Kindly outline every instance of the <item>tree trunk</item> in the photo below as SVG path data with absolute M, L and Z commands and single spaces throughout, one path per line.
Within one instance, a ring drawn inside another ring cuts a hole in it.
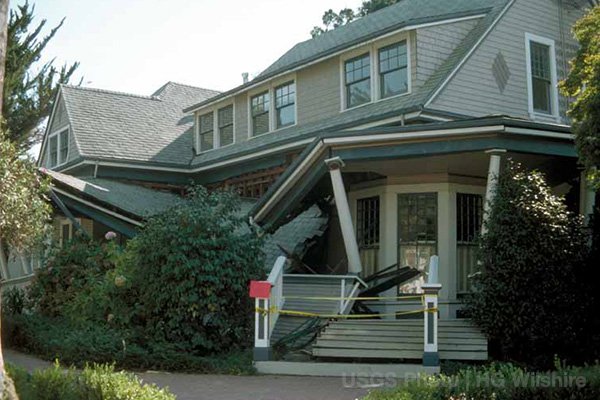
M 9 0 L 0 0 L 0 122 L 2 118 L 3 96 L 4 84 L 5 67 L 7 48 L 7 39 L 8 17 Z M 11 378 L 6 374 L 5 369 L 1 343 L 1 333 L 0 335 L 0 398 L 10 400 L 18 400 L 18 398 Z M 2 264 L 6 264 L 7 258 L 3 246 L 2 246 L 0 255 Z M 1 297 L 0 295 L 0 321 L 1 319 Z M 0 324 L 0 333 L 1 331 L 1 322 Z

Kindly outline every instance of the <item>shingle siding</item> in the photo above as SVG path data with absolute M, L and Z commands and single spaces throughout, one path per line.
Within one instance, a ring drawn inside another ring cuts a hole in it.
M 480 19 L 469 20 L 417 29 L 416 34 L 416 47 L 417 57 L 412 60 L 416 62 L 414 85 L 422 85 L 442 64 L 452 52 L 461 42 L 465 37 L 478 23 Z
M 570 32 L 570 28 L 581 14 L 579 10 L 566 6 L 563 12 L 564 17 L 565 57 L 563 58 L 560 30 L 558 2 L 550 0 L 516 0 L 499 22 L 432 104 L 433 108 L 441 110 L 476 116 L 495 114 L 504 114 L 518 117 L 529 118 L 528 109 L 528 94 L 527 90 L 525 36 L 526 32 L 553 39 L 556 45 L 557 67 L 558 81 L 565 76 L 564 60 L 572 57 L 576 47 L 576 43 Z M 503 93 L 499 88 L 493 75 L 492 68 L 495 59 L 501 52 L 511 73 Z M 560 115 L 564 116 L 567 104 L 565 99 L 561 99 Z M 542 122 L 556 122 L 552 117 L 536 119 Z
M 340 71 L 339 56 L 314 65 L 302 70 L 297 73 L 297 99 L 298 121 L 299 124 L 309 123 L 330 117 L 340 112 Z

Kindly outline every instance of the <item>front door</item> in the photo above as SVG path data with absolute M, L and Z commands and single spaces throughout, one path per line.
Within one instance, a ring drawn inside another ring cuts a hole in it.
M 416 280 L 399 287 L 399 292 L 406 293 L 415 293 L 426 280 L 426 274 L 428 270 L 430 256 L 437 254 L 437 193 L 410 193 L 410 194 L 398 194 L 398 267 L 409 266 L 424 271 L 424 275 Z

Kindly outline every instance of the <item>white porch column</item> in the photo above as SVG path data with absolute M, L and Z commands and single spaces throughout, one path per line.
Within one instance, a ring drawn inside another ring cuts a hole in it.
M 506 153 L 506 149 L 492 149 L 485 152 L 490 155 L 490 159 L 487 179 L 486 192 L 484 202 L 484 206 L 483 225 L 481 231 L 483 234 L 485 231 L 485 222 L 486 222 L 490 211 L 491 203 L 495 196 L 497 188 L 498 177 L 500 173 L 501 156 Z
M 589 223 L 590 215 L 593 214 L 595 205 L 595 191 L 593 185 L 589 181 L 587 175 L 587 171 L 582 171 L 580 175 L 580 214 L 584 216 L 586 226 Z
M 345 165 L 339 156 L 330 159 L 324 160 L 329 169 L 339 220 L 347 257 L 348 261 L 348 272 L 355 274 L 361 273 L 362 269 L 358 247 L 347 197 L 341 173 L 341 168 Z

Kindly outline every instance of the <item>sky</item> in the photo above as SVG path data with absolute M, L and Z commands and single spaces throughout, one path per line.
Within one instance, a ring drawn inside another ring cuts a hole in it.
M 314 25 L 320 25 L 321 17 L 325 9 L 357 8 L 361 0 L 99 0 L 29 0 L 36 7 L 35 14 L 38 19 L 45 18 L 49 29 L 65 17 L 64 25 L 45 49 L 44 60 L 56 58 L 56 65 L 80 61 L 78 78 L 82 76 L 84 86 L 149 95 L 169 80 L 216 90 L 227 90 L 242 83 L 241 72 L 249 72 L 251 77 L 256 75 L 296 43 L 310 38 L 310 31 Z M 23 4 L 24 0 L 12 0 L 11 5 Z

